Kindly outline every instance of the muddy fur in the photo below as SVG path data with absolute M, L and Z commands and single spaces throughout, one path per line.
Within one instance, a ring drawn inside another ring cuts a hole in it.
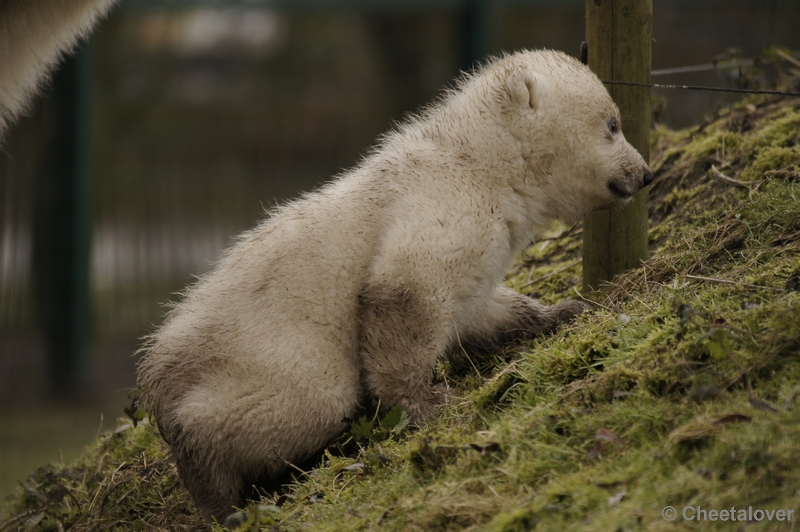
M 110 8 L 117 0 L 0 0 L 0 139 L 12 120 L 23 112 L 36 92 L 65 53 L 71 50 L 82 36 L 86 35 L 94 25 Z
M 447 394 L 431 385 L 435 362 L 460 342 L 482 345 L 545 333 L 585 309 L 582 303 L 569 301 L 548 308 L 501 285 L 514 255 L 527 247 L 553 218 L 575 223 L 592 210 L 620 206 L 653 177 L 643 160 L 612 125 L 620 123 L 619 113 L 601 82 L 578 61 L 555 51 L 522 52 L 490 62 L 429 108 L 386 136 L 358 166 L 319 190 L 276 210 L 256 228 L 242 235 L 211 272 L 189 288 L 145 346 L 138 373 L 148 407 L 173 452 L 181 476 L 203 515 L 222 519 L 251 492 L 251 484 L 275 481 L 290 463 L 306 461 L 345 429 L 346 421 L 367 398 L 387 408 L 400 403 L 418 424 L 432 416 Z

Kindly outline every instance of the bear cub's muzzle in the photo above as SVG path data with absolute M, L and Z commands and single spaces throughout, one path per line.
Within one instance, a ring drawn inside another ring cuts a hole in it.
M 651 184 L 654 178 L 653 174 L 648 165 L 644 165 L 641 170 L 641 174 L 635 175 L 628 175 L 618 178 L 612 178 L 608 184 L 608 188 L 614 196 L 621 200 L 627 200 L 643 188 Z

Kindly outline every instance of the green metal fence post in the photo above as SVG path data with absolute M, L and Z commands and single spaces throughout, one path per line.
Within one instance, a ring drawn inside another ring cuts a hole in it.
M 93 71 L 90 44 L 84 43 L 76 56 L 67 57 L 53 78 L 53 91 L 57 116 L 57 128 L 51 143 L 49 167 L 53 169 L 51 177 L 45 179 L 38 201 L 40 218 L 34 236 L 35 253 L 34 258 L 38 281 L 40 314 L 46 342 L 49 388 L 52 396 L 62 398 L 78 395 L 87 383 L 88 366 L 87 357 L 89 333 L 89 252 L 91 233 L 90 223 L 91 93 Z

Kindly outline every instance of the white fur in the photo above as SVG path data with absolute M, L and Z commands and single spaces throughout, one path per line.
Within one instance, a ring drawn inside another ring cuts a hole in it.
M 37 90 L 64 54 L 75 46 L 79 38 L 86 35 L 97 21 L 109 10 L 116 0 L 0 0 L 0 139 L 12 120 L 26 109 Z
M 215 270 L 189 289 L 148 343 L 139 369 L 147 404 L 171 446 L 181 474 L 201 512 L 221 518 L 243 498 L 250 483 L 275 479 L 286 466 L 308 458 L 341 432 L 365 396 L 380 399 L 384 408 L 401 403 L 418 423 L 428 417 L 444 397 L 430 386 L 434 364 L 458 341 L 480 343 L 542 333 L 584 309 L 577 301 L 546 307 L 501 285 L 514 255 L 530 244 L 542 228 L 555 217 L 573 223 L 594 209 L 612 207 L 628 201 L 608 189 L 610 181 L 631 194 L 640 188 L 648 166 L 620 134 L 611 135 L 607 123 L 620 115 L 600 81 L 584 66 L 560 52 L 520 52 L 491 62 L 422 114 L 386 136 L 367 159 L 320 190 L 279 209 L 227 251 Z

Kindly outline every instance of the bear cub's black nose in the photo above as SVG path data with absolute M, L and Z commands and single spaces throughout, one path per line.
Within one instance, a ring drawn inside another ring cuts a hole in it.
M 643 178 L 643 186 L 647 186 L 651 184 L 654 178 L 654 176 L 651 170 L 647 166 L 644 168 L 645 172 Z

